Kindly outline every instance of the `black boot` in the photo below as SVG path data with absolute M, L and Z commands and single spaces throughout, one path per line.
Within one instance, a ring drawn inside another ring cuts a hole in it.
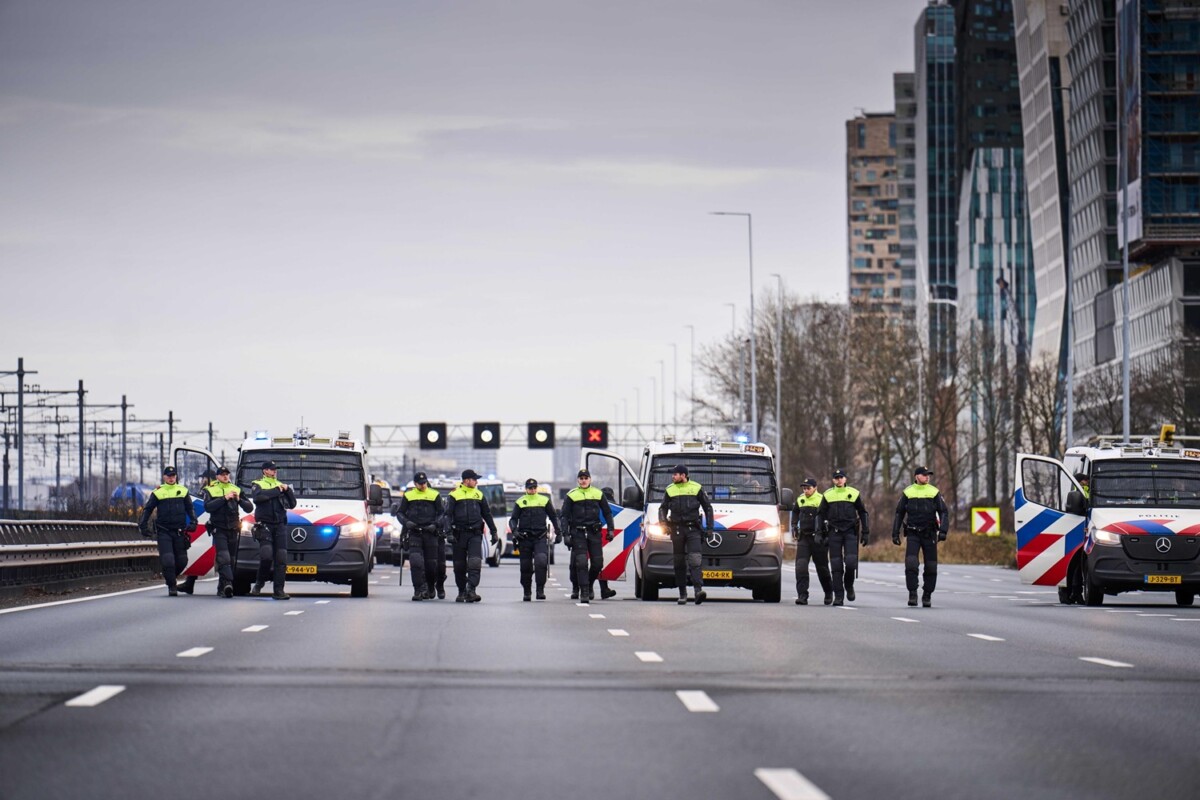
M 926 608 L 931 607 L 931 594 L 926 593 L 922 595 L 922 606 Z
M 426 587 L 422 586 L 420 587 L 416 587 L 414 591 L 414 595 L 411 597 L 412 601 L 422 601 L 427 599 L 427 592 Z
M 695 604 L 700 605 L 707 597 L 706 592 L 702 589 L 697 589 L 695 592 Z
M 261 596 L 262 590 L 265 586 L 264 582 L 256 582 L 250 592 L 250 595 L 255 596 Z
M 176 586 L 168 585 L 168 594 L 170 597 L 174 597 L 178 596 L 178 591 Z
M 178 590 L 187 594 L 192 595 L 194 592 L 194 588 L 196 580 L 196 576 L 187 576 L 182 583 L 177 586 Z
M 223 588 L 222 593 L 222 597 L 227 598 L 232 598 L 234 595 L 234 590 L 232 585 L 226 584 Z
M 526 589 L 523 593 L 523 598 L 522 598 L 524 602 L 532 602 L 532 595 L 530 590 Z
M 677 601 L 677 605 L 686 605 L 687 599 L 686 593 L 681 593 Z
M 844 606 L 844 598 L 842 594 L 835 594 L 832 604 L 834 606 Z
M 833 603 L 833 596 L 831 592 L 826 592 L 824 596 L 824 605 L 828 606 Z
M 612 598 L 616 596 L 617 592 L 614 590 L 609 588 L 606 583 L 602 583 L 601 588 L 601 599 L 607 600 Z
M 538 587 L 536 594 L 536 600 L 545 600 L 546 596 L 544 591 L 544 587 Z
M 847 601 L 853 602 L 856 598 L 855 592 L 853 586 L 847 586 L 845 596 Z
M 468 601 L 473 603 L 477 603 L 481 601 L 481 596 L 476 593 L 474 586 L 468 585 L 467 593 L 468 595 Z
M 573 600 L 578 600 L 580 597 L 580 593 L 578 588 L 574 588 L 569 598 Z
M 446 593 L 443 585 L 439 584 L 436 591 L 436 595 L 437 599 L 441 600 L 446 598 Z
M 808 598 L 806 594 L 805 596 L 797 597 L 794 604 L 801 605 L 808 605 Z
M 281 589 L 275 590 L 272 595 L 272 599 L 277 600 L 289 600 L 291 595 L 287 594 L 281 587 Z
M 454 601 L 458 603 L 463 603 L 468 602 L 468 594 L 464 591 L 460 591 Z
M 909 592 L 908 599 L 908 606 L 912 607 L 916 607 L 918 602 L 917 597 L 917 592 L 914 590 Z

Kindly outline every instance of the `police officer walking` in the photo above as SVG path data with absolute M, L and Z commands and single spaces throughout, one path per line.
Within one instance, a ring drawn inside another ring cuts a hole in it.
M 287 548 L 286 527 L 288 509 L 294 508 L 298 504 L 292 487 L 277 480 L 278 464 L 268 460 L 262 467 L 262 476 L 252 482 L 256 522 L 262 524 L 263 530 L 254 537 L 259 541 L 259 565 L 255 584 L 250 594 L 259 596 L 268 578 L 273 580 L 273 600 L 287 600 L 291 598 L 284 590 L 286 575 Z
M 186 487 L 178 483 L 177 470 L 172 466 L 167 466 L 162 471 L 163 483 L 150 494 L 137 526 L 144 537 L 156 537 L 163 577 L 170 597 L 178 596 L 177 577 L 185 568 L 188 562 L 187 554 L 190 543 L 189 532 L 197 530 L 196 517 L 191 498 Z M 150 516 L 157 510 L 153 535 L 148 525 Z M 190 594 L 195 579 L 184 589 Z
M 525 483 L 525 494 L 516 500 L 509 524 L 514 537 L 514 547 L 519 550 L 520 562 L 520 580 L 523 590 L 523 601 L 531 601 L 532 582 L 536 575 L 536 599 L 546 600 L 545 590 L 548 556 L 547 523 L 552 524 L 556 538 L 561 536 L 559 523 L 550 496 L 538 492 L 538 481 L 530 477 Z
M 825 533 L 820 527 L 818 518 L 822 495 L 816 491 L 817 481 L 808 477 L 802 484 L 803 490 L 793 510 L 792 528 L 796 546 L 795 566 L 797 593 L 796 605 L 807 605 L 810 585 L 809 566 L 810 559 L 814 563 L 819 581 L 824 593 L 824 604 L 829 605 L 833 602 L 832 583 L 829 565 L 828 544 Z
M 407 543 L 407 551 L 414 590 L 412 601 L 420 601 L 434 598 L 437 579 L 436 572 L 440 550 L 444 558 L 444 542 L 439 532 L 442 516 L 445 510 L 443 499 L 438 491 L 429 487 L 426 472 L 417 472 L 413 478 L 414 487 L 405 491 L 392 511 L 402 526 L 402 537 Z
M 600 490 L 592 486 L 590 472 L 582 468 L 577 474 L 578 485 L 567 493 L 562 509 L 563 534 L 571 551 L 571 560 L 580 603 L 587 604 L 595 597 L 593 587 L 603 567 L 603 548 L 615 535 L 615 522 L 608 499 Z M 602 596 L 615 596 L 615 591 L 604 590 Z M 607 530 L 605 534 L 601 534 L 601 518 Z
M 929 483 L 932 471 L 922 466 L 915 470 L 913 484 L 904 489 L 896 509 L 892 534 L 893 543 L 898 546 L 902 527 L 907 540 L 905 560 L 905 574 L 909 606 L 917 606 L 918 574 L 918 553 L 924 553 L 924 565 L 922 607 L 931 607 L 931 596 L 936 586 L 937 570 L 937 543 L 946 539 L 949 519 L 947 507 L 938 489 Z
M 703 589 L 702 568 L 702 540 L 700 528 L 700 511 L 704 513 L 707 534 L 712 534 L 715 525 L 714 513 L 709 498 L 699 483 L 690 480 L 688 466 L 678 464 L 673 470 L 672 484 L 666 487 L 663 501 L 659 509 L 659 523 L 669 526 L 673 549 L 675 579 L 679 592 L 678 604 L 683 605 L 687 603 L 687 588 L 689 571 L 694 590 L 694 599 L 698 606 L 708 597 Z
M 459 592 L 455 602 L 480 602 L 482 598 L 475 591 L 479 583 L 482 563 L 482 529 L 486 523 L 493 545 L 498 541 L 498 535 L 491 511 L 483 494 L 476 487 L 480 476 L 469 468 L 461 473 L 462 483 L 449 494 L 446 505 L 445 519 L 449 527 L 453 550 L 453 563 L 455 579 Z
M 844 470 L 837 469 L 832 474 L 834 485 L 823 493 L 818 514 L 820 528 L 827 533 L 834 595 L 833 606 L 844 605 L 844 600 L 855 601 L 854 583 L 858 564 L 858 549 L 860 544 L 865 546 L 869 539 L 868 513 L 858 490 L 846 485 L 847 479 Z
M 214 541 L 215 557 L 218 574 L 217 595 L 226 598 L 233 598 L 233 567 L 236 563 L 240 531 L 240 509 L 247 512 L 254 510 L 251 502 L 242 495 L 240 488 L 230 482 L 230 470 L 223 466 L 216 469 L 215 480 L 204 487 L 205 498 L 204 507 L 208 514 L 207 528 Z

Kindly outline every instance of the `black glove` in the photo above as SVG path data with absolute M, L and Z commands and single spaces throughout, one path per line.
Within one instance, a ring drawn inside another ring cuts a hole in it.
M 189 533 L 193 532 L 197 530 L 197 523 L 194 521 L 190 521 L 185 527 L 185 531 Z
M 147 527 L 139 527 L 139 532 L 143 537 L 148 538 L 153 538 L 153 532 Z
M 938 532 L 937 538 L 939 542 L 945 541 L 947 537 L 947 532 L 943 530 Z
M 892 540 L 895 546 L 899 546 L 901 543 L 901 537 L 899 532 L 894 532 L 892 536 Z
M 452 545 L 456 543 L 455 535 L 451 530 L 450 532 L 446 532 L 445 537 L 446 541 Z
M 602 536 L 602 544 L 606 545 L 612 541 L 615 537 L 615 533 L 611 530 L 606 530 Z
M 869 539 L 869 531 L 863 530 L 860 534 L 859 541 L 861 546 L 867 546 Z
M 491 530 L 490 535 L 490 541 L 492 545 L 496 545 L 499 541 L 499 538 L 497 532 Z
M 814 532 L 813 536 L 814 544 L 820 546 L 824 546 L 827 544 L 828 538 L 826 535 L 820 532 Z
M 556 545 L 562 542 L 563 538 L 561 532 L 556 531 L 554 535 L 553 544 Z

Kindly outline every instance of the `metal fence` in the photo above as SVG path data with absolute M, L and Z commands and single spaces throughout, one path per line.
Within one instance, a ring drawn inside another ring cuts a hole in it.
M 147 574 L 158 567 L 157 543 L 139 536 L 136 524 L 113 522 L 46 520 L 0 520 L 0 589 L 26 588 L 40 586 L 59 586 L 81 580 L 125 574 Z

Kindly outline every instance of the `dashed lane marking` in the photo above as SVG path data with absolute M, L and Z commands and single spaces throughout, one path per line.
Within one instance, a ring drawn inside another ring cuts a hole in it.
M 213 647 L 194 647 L 187 650 L 177 653 L 176 656 L 182 658 L 195 658 L 213 651 Z
M 1172 621 L 1195 622 L 1200 622 L 1200 618 L 1192 618 L 1176 617 L 1172 617 Z
M 1137 616 L 1142 617 L 1172 617 L 1175 615 L 1169 614 L 1155 614 L 1141 613 Z
M 655 652 L 649 651 L 635 651 L 635 656 L 641 661 L 647 663 L 663 663 L 663 658 Z
M 284 616 L 297 616 L 302 614 L 305 612 L 302 610 L 296 610 L 290 611 L 285 612 Z
M 976 633 L 969 633 L 967 636 L 989 642 L 1003 642 L 1005 639 L 984 634 Z
M 611 636 L 618 637 L 628 637 L 629 633 L 623 629 L 607 629 Z
M 326 600 L 319 600 L 314 603 L 316 604 L 327 604 L 331 602 L 332 601 Z
M 893 620 L 898 621 L 909 623 L 916 623 L 920 620 L 904 617 L 892 617 Z
M 688 711 L 696 713 L 711 713 L 719 711 L 719 707 L 704 691 L 696 690 L 678 690 L 675 694 Z
M 773 793 L 781 800 L 831 800 L 827 794 L 797 771 L 793 769 L 756 769 L 753 774 Z
M 605 619 L 605 614 L 594 613 L 593 614 L 589 614 L 589 618 L 594 619 Z
M 242 629 L 242 632 L 248 632 L 253 633 L 260 632 L 267 629 L 269 626 L 265 624 L 261 624 L 257 625 L 253 625 Z
M 94 707 L 110 699 L 125 690 L 125 685 L 100 685 L 70 700 L 66 701 L 65 705 L 69 707 Z
M 1134 665 L 1128 663 L 1095 657 L 1078 657 L 1083 661 L 1116 668 L 1132 668 Z

